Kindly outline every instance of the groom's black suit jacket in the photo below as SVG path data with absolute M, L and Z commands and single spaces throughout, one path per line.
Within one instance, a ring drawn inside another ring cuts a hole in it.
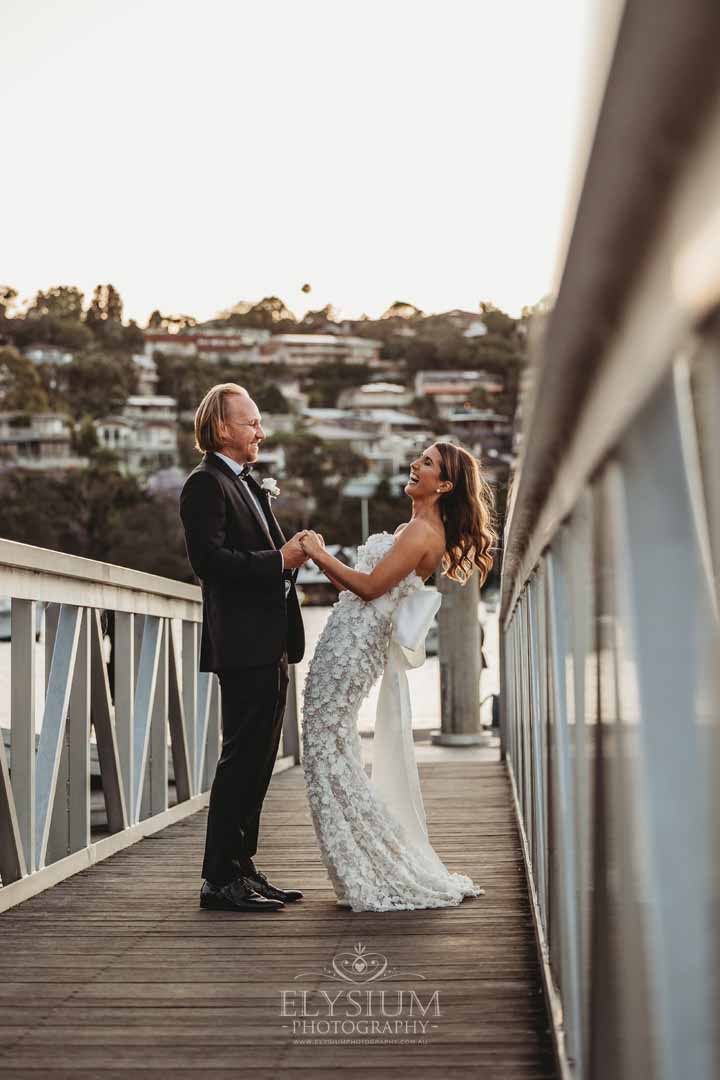
M 208 452 L 186 480 L 180 498 L 180 514 L 183 523 L 188 557 L 193 570 L 202 583 L 203 615 L 199 670 L 207 671 L 248 668 L 277 662 L 287 648 L 289 663 L 297 663 L 304 655 L 304 631 L 295 585 L 296 571 L 283 571 L 279 549 L 286 540 L 271 510 L 269 498 L 252 477 L 246 482 L 238 478 L 226 463 L 214 454 Z M 250 483 L 264 512 L 264 518 L 260 517 L 245 483 Z M 290 589 L 286 598 L 285 579 L 290 579 Z

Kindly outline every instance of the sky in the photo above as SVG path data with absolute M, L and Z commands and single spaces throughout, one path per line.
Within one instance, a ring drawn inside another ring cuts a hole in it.
M 55 284 L 79 285 L 89 296 L 96 282 L 114 283 L 125 301 L 125 313 L 143 324 L 153 309 L 205 319 L 238 301 L 279 294 L 296 314 L 331 303 L 345 317 L 377 316 L 396 299 L 411 302 L 428 312 L 493 302 L 514 315 L 556 288 L 577 176 L 577 149 L 586 109 L 597 0 L 209 0 L 4 0 L 0 12 L 0 93 L 3 103 L 2 233 L 0 237 L 0 283 L 17 287 L 22 299 Z

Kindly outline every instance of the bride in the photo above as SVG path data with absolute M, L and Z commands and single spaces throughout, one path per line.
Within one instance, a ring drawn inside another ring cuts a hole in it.
M 340 591 L 310 663 L 304 691 L 303 736 L 304 767 L 309 804 L 322 856 L 340 905 L 361 912 L 455 906 L 466 897 L 484 893 L 468 876 L 448 871 L 429 843 L 415 759 L 406 668 L 424 661 L 424 638 L 440 603 L 440 593 L 423 585 L 438 567 L 453 580 L 464 583 L 477 567 L 483 584 L 494 562 L 489 550 L 496 541 L 493 493 L 472 454 L 452 444 L 437 441 L 412 463 L 405 491 L 412 500 L 412 518 L 394 533 L 373 533 L 359 549 L 355 570 L 328 554 L 321 536 L 311 530 L 302 537 L 302 548 Z M 383 670 L 374 740 L 372 779 L 364 771 L 357 719 L 360 705 Z

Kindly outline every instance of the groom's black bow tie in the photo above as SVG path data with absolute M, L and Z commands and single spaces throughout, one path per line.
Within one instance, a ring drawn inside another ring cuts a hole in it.
M 248 464 L 245 464 L 237 475 L 241 480 L 247 480 L 250 474 L 252 466 Z

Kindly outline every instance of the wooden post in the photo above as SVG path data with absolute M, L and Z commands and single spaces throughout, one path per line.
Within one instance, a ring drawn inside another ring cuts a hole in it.
M 439 656 L 441 687 L 441 730 L 432 735 L 433 744 L 452 746 L 468 746 L 489 745 L 491 739 L 482 733 L 480 715 L 480 672 L 481 668 L 480 635 L 478 614 L 479 594 L 477 573 L 463 586 L 451 581 L 446 576 L 438 575 L 438 587 L 443 596 L 442 605 L 438 614 L 439 638 Z

